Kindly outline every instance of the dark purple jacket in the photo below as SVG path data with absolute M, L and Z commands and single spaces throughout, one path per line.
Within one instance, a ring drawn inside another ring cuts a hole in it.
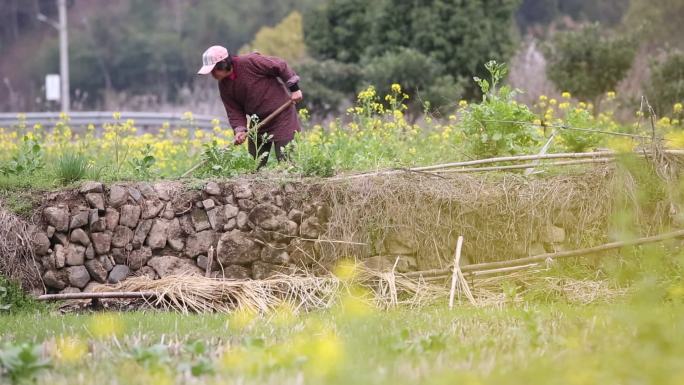
M 298 84 L 299 76 L 293 71 L 283 59 L 253 53 L 233 57 L 233 65 L 234 75 L 219 82 L 219 91 L 229 119 L 229 123 L 235 132 L 245 131 L 247 124 L 246 115 L 256 114 L 263 121 L 268 115 L 290 99 L 290 95 L 287 89 Z M 267 133 L 273 136 L 273 141 L 286 143 L 293 139 L 295 132 L 300 130 L 296 108 L 292 105 L 281 113 L 260 130 L 259 134 Z

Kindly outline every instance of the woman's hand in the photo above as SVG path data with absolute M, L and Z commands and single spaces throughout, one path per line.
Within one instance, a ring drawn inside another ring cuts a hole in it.
M 303 98 L 303 95 L 301 90 L 297 90 L 291 94 L 291 100 L 296 103 L 300 102 Z
M 245 141 L 247 137 L 247 132 L 243 131 L 236 133 L 234 139 L 234 144 L 236 145 L 240 145 L 245 142 Z

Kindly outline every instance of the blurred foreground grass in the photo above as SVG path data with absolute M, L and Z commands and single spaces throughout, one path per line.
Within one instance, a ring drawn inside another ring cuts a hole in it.
M 262 317 L 242 312 L 231 316 L 213 315 L 184 315 L 150 312 L 81 314 L 58 316 L 43 313 L 0 316 L 0 344 L 37 343 L 41 356 L 50 360 L 52 368 L 39 372 L 37 382 L 49 384 L 167 384 L 176 383 L 243 384 L 372 384 L 530 384 L 681 384 L 684 376 L 684 307 L 679 299 L 664 301 L 637 295 L 598 305 L 541 304 L 527 303 L 484 309 L 458 307 L 452 311 L 439 307 L 381 312 L 367 310 L 318 312 L 296 316 L 287 309 Z

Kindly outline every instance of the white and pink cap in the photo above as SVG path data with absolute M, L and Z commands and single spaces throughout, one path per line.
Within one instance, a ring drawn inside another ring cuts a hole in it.
M 228 50 L 222 46 L 215 45 L 210 47 L 203 53 L 202 57 L 203 65 L 197 73 L 205 75 L 211 73 L 215 65 L 219 62 L 225 59 L 229 56 Z

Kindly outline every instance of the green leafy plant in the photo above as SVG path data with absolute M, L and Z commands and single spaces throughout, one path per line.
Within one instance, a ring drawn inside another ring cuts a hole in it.
M 0 174 L 9 175 L 31 175 L 44 167 L 44 153 L 40 144 L 30 135 L 24 135 L 17 154 L 13 156 L 8 165 L 0 167 Z
M 27 310 L 35 310 L 40 309 L 40 304 L 25 293 L 19 284 L 6 278 L 0 274 L 0 313 L 6 312 L 10 312 L 12 313 Z
M 288 146 L 287 150 L 293 163 L 292 170 L 305 176 L 311 176 L 328 177 L 334 175 L 335 171 L 333 157 L 330 155 L 327 144 L 313 144 L 302 139 L 299 133 L 297 133 L 293 142 Z
M 151 144 L 146 144 L 140 151 L 139 156 L 128 161 L 133 170 L 135 176 L 141 179 L 150 179 L 153 173 L 155 172 L 154 167 L 156 163 L 156 159 L 153 154 L 153 150 Z
M 51 366 L 49 360 L 42 358 L 41 349 L 40 345 L 25 343 L 15 345 L 9 344 L 0 349 L 0 378 L 7 377 L 12 384 L 18 384 L 30 381 L 34 381 L 39 372 Z
M 215 139 L 203 145 L 204 149 L 202 156 L 204 163 L 203 167 L 198 171 L 198 175 L 211 176 L 226 176 L 231 177 L 253 169 L 254 161 L 248 153 L 243 148 L 229 147 L 221 147 Z
M 11 303 L 7 303 L 7 288 L 0 286 L 0 313 L 4 311 L 8 311 L 11 309 L 12 305 Z
M 56 172 L 58 180 L 65 184 L 69 184 L 85 178 L 88 172 L 90 167 L 88 163 L 88 159 L 83 155 L 78 153 L 66 153 L 61 155 L 57 163 L 57 167 Z
M 462 126 L 467 148 L 472 155 L 479 157 L 493 157 L 510 154 L 516 154 L 524 152 L 528 149 L 539 144 L 541 136 L 532 124 L 535 118 L 534 113 L 526 106 L 518 103 L 513 99 L 518 91 L 512 89 L 508 86 L 497 87 L 507 72 L 505 64 L 499 64 L 495 61 L 490 61 L 485 66 L 491 76 L 490 80 L 474 78 L 483 93 L 482 102 L 470 105 L 463 113 L 463 122 Z
M 182 362 L 178 369 L 183 372 L 189 372 L 194 377 L 201 377 L 205 375 L 210 375 L 215 373 L 214 365 L 212 363 L 206 356 L 207 352 L 207 345 L 202 341 L 197 341 L 188 344 L 183 348 L 192 356 L 192 360 L 188 362 Z
M 157 344 L 149 347 L 136 347 L 130 354 L 131 358 L 144 368 L 147 369 L 163 367 L 171 361 L 169 355 L 168 346 L 161 344 Z
M 593 131 L 583 131 L 567 129 L 561 129 L 559 135 L 566 148 L 572 152 L 582 152 L 593 149 L 601 142 L 602 138 L 601 134 Z M 567 112 L 566 119 L 567 125 L 574 128 L 595 129 L 598 125 L 596 120 L 588 110 L 578 109 L 572 109 Z
M 409 330 L 403 329 L 397 337 L 392 345 L 392 350 L 399 353 L 418 353 L 439 352 L 447 348 L 447 336 L 442 333 L 432 333 L 422 336 L 412 338 Z

